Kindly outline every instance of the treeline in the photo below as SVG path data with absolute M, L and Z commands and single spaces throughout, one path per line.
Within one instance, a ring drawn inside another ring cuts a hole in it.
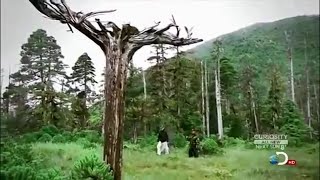
M 67 75 L 66 71 L 67 65 L 62 61 L 63 57 L 61 52 L 61 48 L 57 43 L 54 37 L 48 36 L 45 30 L 39 29 L 31 34 L 26 43 L 22 45 L 20 65 L 20 69 L 16 72 L 9 75 L 9 84 L 2 95 L 1 112 L 1 116 L 3 132 L 18 134 L 36 130 L 46 125 L 53 125 L 60 128 L 72 129 L 77 128 L 82 129 L 94 124 L 88 124 L 89 114 L 87 103 L 92 103 L 101 97 L 96 93 L 92 87 L 98 83 L 95 80 L 95 68 L 88 54 L 84 53 L 80 56 L 72 68 L 72 73 Z
M 212 45 L 213 52 L 206 58 L 198 59 L 192 58 L 186 53 L 180 52 L 179 47 L 172 47 L 161 45 L 153 46 L 155 51 L 148 60 L 156 64 L 147 70 L 137 69 L 131 63 L 126 91 L 125 126 L 124 135 L 127 140 L 139 141 L 139 137 L 151 135 L 158 131 L 159 126 L 166 125 L 172 140 L 187 134 L 195 127 L 205 136 L 218 134 L 222 137 L 227 136 L 246 139 L 250 139 L 255 133 L 283 133 L 289 135 L 291 142 L 297 145 L 304 141 L 318 138 L 319 122 L 313 117 L 309 126 L 304 120 L 301 111 L 288 95 L 286 80 L 288 76 L 284 74 L 280 65 L 275 62 L 270 63 L 267 68 L 268 74 L 262 78 L 259 74 L 262 68 L 253 64 L 254 58 L 251 54 L 245 53 L 241 56 L 242 61 L 237 64 L 224 53 L 224 44 L 216 43 Z M 101 132 L 103 116 L 103 99 L 102 95 L 103 87 L 97 93 L 92 87 L 97 86 L 95 68 L 88 54 L 84 53 L 80 55 L 74 66 L 70 75 L 66 73 L 67 65 L 62 62 L 61 48 L 52 36 L 48 36 L 44 30 L 37 30 L 30 35 L 27 43 L 22 45 L 20 70 L 10 75 L 10 83 L 2 95 L 1 116 L 3 132 L 11 134 L 19 134 L 39 130 L 42 126 L 53 125 L 59 128 L 68 130 L 79 129 L 93 129 Z M 166 57 L 169 50 L 177 53 L 171 58 Z M 316 118 L 315 110 L 312 115 Z

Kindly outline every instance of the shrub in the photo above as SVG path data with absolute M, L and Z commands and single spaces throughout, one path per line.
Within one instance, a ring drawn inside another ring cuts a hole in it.
M 91 143 L 91 142 L 88 144 L 83 144 L 83 147 L 86 149 L 96 148 L 97 146 L 97 144 L 95 143 Z
M 20 165 L 16 165 L 18 166 L 12 166 L 6 170 L 2 171 L 1 174 L 1 179 L 8 180 L 35 180 L 36 178 L 36 174 L 33 168 L 32 168 L 28 166 Z
M 307 139 L 308 141 L 308 134 L 310 131 L 305 123 L 303 122 L 303 118 L 299 112 L 299 111 L 294 103 L 290 101 L 285 102 L 284 111 L 282 114 L 282 120 L 281 118 L 282 125 L 280 129 L 281 133 L 288 135 L 289 146 L 301 146 Z
M 53 168 L 49 169 L 41 170 L 41 171 L 37 173 L 37 179 L 35 180 L 63 180 L 68 179 L 67 177 L 63 176 L 61 170 L 56 169 Z
M 20 137 L 20 139 L 22 142 L 23 143 L 33 143 L 38 141 L 38 140 L 42 135 L 42 133 L 38 132 L 32 132 L 34 133 L 30 133 L 24 134 L 24 135 Z
M 139 143 L 140 147 L 143 148 L 150 147 L 148 148 L 153 147 L 155 146 L 156 143 L 157 145 L 157 136 L 153 135 L 149 135 L 151 136 L 147 136 L 140 139 L 138 143 Z
M 216 135 L 211 134 L 209 138 L 212 139 L 217 142 L 218 140 L 218 136 Z
M 96 143 L 100 143 L 104 142 L 101 140 L 103 140 L 100 134 L 99 133 L 99 132 L 92 130 L 81 130 L 83 131 L 79 131 L 75 132 L 75 134 L 73 140 L 76 140 L 80 138 L 86 138 L 89 142 Z
M 246 142 L 243 140 L 238 138 L 228 137 L 224 137 L 223 143 L 224 147 L 231 147 L 244 145 Z
M 76 140 L 76 139 L 73 134 L 69 131 L 63 131 L 61 135 L 64 137 L 66 142 L 71 142 Z
M 12 156 L 20 157 L 25 163 L 29 163 L 33 161 L 34 161 L 32 150 L 32 146 L 28 144 L 21 144 L 23 145 L 18 145 L 14 146 L 14 150 L 11 152 L 13 153 Z
M 49 126 L 44 126 L 43 129 L 42 127 L 40 132 L 42 132 L 44 134 L 48 134 L 52 137 L 58 134 L 60 134 L 60 130 L 56 127 L 53 125 L 47 125 Z
M 55 136 L 52 138 L 52 143 L 66 143 L 67 141 L 65 137 L 63 135 L 59 134 Z
M 95 155 L 91 155 L 86 157 L 75 164 L 73 169 L 72 172 L 72 179 L 78 180 L 81 179 L 88 179 L 107 180 L 113 180 L 112 172 L 111 171 L 109 166 L 108 166 L 101 160 Z
M 92 130 L 87 130 L 83 132 L 86 134 L 85 138 L 89 139 L 87 140 L 93 143 L 102 143 L 101 134 L 100 136 L 99 132 Z
M 213 154 L 223 154 L 223 150 L 221 149 L 213 138 L 206 138 L 201 142 L 202 152 L 204 154 L 210 155 Z
M 174 139 L 174 143 L 173 145 L 178 148 L 181 148 L 186 147 L 187 143 L 187 141 L 185 137 L 185 136 L 182 135 L 184 134 L 176 134 Z
M 51 169 L 43 169 L 44 167 L 42 163 L 44 161 L 48 158 L 47 154 L 35 154 L 32 150 L 32 146 L 29 144 L 19 144 L 8 141 L 9 142 L 3 142 L 1 148 L 1 179 L 8 180 L 46 180 L 50 179 L 55 180 L 62 180 L 67 178 L 62 176 L 61 177 L 62 172 L 57 170 Z
M 129 142 L 124 142 L 124 147 L 123 145 L 124 149 L 127 149 L 131 151 L 141 151 L 141 149 L 139 145 L 140 144 L 133 144 Z
M 84 149 L 85 148 L 96 148 L 96 144 L 89 141 L 85 138 L 80 138 L 75 142 L 78 144 L 82 145 Z
M 40 142 L 50 142 L 52 140 L 52 136 L 49 134 L 45 133 L 37 140 Z
M 31 145 L 27 144 L 19 145 L 12 143 L 8 143 L 1 148 L 1 167 L 8 167 L 18 165 L 35 163 L 37 161 L 33 161 L 35 160 L 32 153 L 32 149 Z
M 34 171 L 35 172 L 34 168 L 38 167 L 40 161 L 36 158 L 34 157 L 32 152 L 32 148 L 30 144 L 22 144 L 22 145 L 14 143 L 9 142 L 5 142 L 1 148 L 1 179 L 5 179 L 30 180 L 36 179 Z
M 249 141 L 245 143 L 245 148 L 248 149 L 255 149 L 256 147 L 256 145 L 254 144 L 255 143 L 250 141 L 249 143 Z
M 243 127 L 244 127 L 243 121 L 244 122 L 240 117 L 241 116 L 233 115 L 228 115 L 228 117 L 230 121 L 230 128 L 228 132 L 225 134 L 228 134 L 228 136 L 236 138 L 241 137 L 242 137 L 245 131 Z

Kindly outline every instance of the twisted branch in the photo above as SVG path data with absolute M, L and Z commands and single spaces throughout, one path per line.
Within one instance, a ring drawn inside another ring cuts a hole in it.
M 159 25 L 160 21 L 159 23 L 143 31 L 136 35 L 132 36 L 129 40 L 129 42 L 134 44 L 141 45 L 162 44 L 166 44 L 175 46 L 179 46 L 188 45 L 200 42 L 204 41 L 202 39 L 192 38 L 180 38 L 177 36 L 179 31 L 179 26 L 173 23 L 168 25 L 165 27 L 161 29 L 154 29 Z M 177 31 L 177 35 L 174 35 L 168 32 L 165 31 L 167 31 L 174 26 Z
M 126 47 L 128 51 L 132 54 L 137 50 L 146 45 L 157 44 L 166 44 L 176 46 L 180 46 L 194 44 L 202 41 L 203 39 L 191 38 L 189 32 L 187 38 L 179 38 L 180 29 L 172 15 L 172 23 L 163 28 L 157 29 L 161 22 L 158 22 L 154 25 L 141 31 L 139 31 L 136 27 L 129 24 L 124 24 L 121 29 L 113 22 L 109 22 L 103 25 L 99 19 L 94 20 L 99 25 L 99 29 L 92 25 L 88 18 L 98 15 L 106 13 L 110 13 L 117 10 L 111 10 L 92 12 L 85 14 L 81 12 L 75 12 L 70 9 L 65 0 L 29 0 L 39 12 L 40 12 L 51 19 L 60 21 L 62 23 L 68 25 L 71 32 L 73 32 L 71 26 L 72 26 L 81 32 L 101 47 L 102 50 L 105 50 L 106 46 L 111 45 L 107 43 L 114 42 L 118 42 L 119 47 L 123 48 Z M 175 27 L 176 33 L 175 35 L 167 32 L 171 27 Z M 109 38 L 113 38 L 112 40 Z
M 88 18 L 102 14 L 107 13 L 115 12 L 117 10 L 105 10 L 107 11 L 102 11 L 92 12 L 85 14 L 79 18 L 78 23 L 79 24 L 83 23 L 84 20 Z

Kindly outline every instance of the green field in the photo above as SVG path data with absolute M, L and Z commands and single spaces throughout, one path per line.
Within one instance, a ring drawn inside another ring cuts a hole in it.
M 270 155 L 274 153 L 274 150 L 265 150 L 247 149 L 243 147 L 232 147 L 224 149 L 225 153 L 222 155 L 203 156 L 197 159 L 187 157 L 186 149 L 172 149 L 170 155 L 164 156 L 157 156 L 156 153 L 146 149 L 141 149 L 133 145 L 128 145 L 124 152 L 124 180 L 202 180 L 206 179 L 215 180 L 224 179 L 251 180 L 267 180 L 272 179 L 276 180 L 293 179 L 319 179 L 319 144 L 310 146 L 292 149 L 288 148 L 284 151 L 289 155 L 289 158 L 297 160 L 297 166 L 293 167 L 287 166 L 273 166 L 268 161 Z M 34 154 L 43 154 L 47 159 L 43 161 L 43 168 L 59 168 L 65 173 L 69 173 L 74 163 L 86 156 L 95 154 L 101 157 L 102 148 L 94 148 L 84 149 L 80 144 L 72 143 L 65 144 L 43 143 L 35 143 L 33 147 Z

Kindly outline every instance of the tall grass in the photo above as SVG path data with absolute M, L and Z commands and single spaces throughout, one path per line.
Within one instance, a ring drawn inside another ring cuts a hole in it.
M 149 149 L 141 149 L 129 144 L 124 150 L 124 180 L 204 180 L 208 179 L 213 180 L 231 179 L 238 180 L 263 180 L 304 179 L 314 180 L 319 178 L 319 144 L 298 149 L 296 148 L 289 148 L 285 150 L 290 159 L 295 159 L 298 165 L 294 167 L 288 166 L 278 166 L 270 165 L 268 157 L 276 151 L 270 150 L 266 150 L 246 149 L 242 147 L 234 147 L 226 148 L 224 155 L 217 155 L 203 156 L 196 159 L 187 157 L 186 149 L 174 149 L 169 155 L 157 156 L 156 153 Z M 34 143 L 33 148 L 34 154 L 44 154 L 47 159 L 43 162 L 43 166 L 48 168 L 56 167 L 67 173 L 69 172 L 75 162 L 84 157 L 90 155 L 95 154 L 101 157 L 102 152 L 102 148 L 98 146 L 94 148 L 84 148 L 80 145 L 75 143 Z

